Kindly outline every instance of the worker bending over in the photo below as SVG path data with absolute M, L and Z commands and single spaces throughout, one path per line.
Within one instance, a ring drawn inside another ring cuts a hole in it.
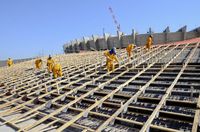
M 49 56 L 47 60 L 47 68 L 49 72 L 52 72 L 54 64 L 54 61 L 50 55 Z
M 56 64 L 53 66 L 53 70 L 52 68 L 54 78 L 61 77 L 62 75 L 62 68 L 60 64 Z
M 147 39 L 146 48 L 146 50 L 150 50 L 153 44 L 153 38 L 151 34 Z
M 7 63 L 8 68 L 9 67 L 13 65 L 14 63 L 12 59 L 10 58 L 8 58 Z
M 42 65 L 42 59 L 39 58 L 35 60 L 35 63 L 36 69 L 41 69 Z
M 137 46 L 133 44 L 129 44 L 126 49 L 127 53 L 129 58 L 131 58 L 133 53 L 133 49 Z
M 104 54 L 106 58 L 106 67 L 108 72 L 111 71 L 113 71 L 115 67 L 114 65 L 115 61 L 118 63 L 119 63 L 118 59 L 116 55 L 116 48 L 115 47 L 109 51 L 105 51 Z

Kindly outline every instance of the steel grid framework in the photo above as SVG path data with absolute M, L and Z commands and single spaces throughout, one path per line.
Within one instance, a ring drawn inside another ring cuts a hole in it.
M 17 131 L 78 131 L 105 131 L 139 131 L 143 132 L 148 131 L 191 131 L 195 132 L 199 130 L 200 102 L 200 50 L 199 39 L 194 39 L 180 42 L 154 46 L 148 53 L 143 47 L 137 48 L 135 52 L 132 60 L 129 60 L 124 49 L 118 50 L 118 55 L 122 63 L 112 72 L 107 72 L 105 68 L 105 58 L 102 51 L 94 52 L 88 52 L 76 54 L 60 55 L 55 56 L 56 61 L 62 63 L 64 76 L 55 80 L 48 73 L 45 66 L 40 70 L 34 70 L 34 60 L 21 63 L 9 68 L 4 67 L 0 69 L 0 113 L 1 127 L 6 125 L 11 127 Z M 46 58 L 42 58 L 45 64 Z

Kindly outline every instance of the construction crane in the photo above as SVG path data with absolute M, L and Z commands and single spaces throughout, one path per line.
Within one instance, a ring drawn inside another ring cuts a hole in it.
M 121 31 L 120 26 L 121 25 L 117 23 L 119 22 L 117 21 L 114 13 L 112 8 L 109 6 L 109 8 L 108 8 L 110 12 L 113 19 L 114 23 L 116 26 L 118 32 Z

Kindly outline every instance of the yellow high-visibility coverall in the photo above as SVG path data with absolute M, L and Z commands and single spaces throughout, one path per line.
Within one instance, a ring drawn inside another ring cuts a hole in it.
M 54 78 L 61 77 L 62 75 L 62 68 L 60 64 L 55 64 L 53 67 L 53 72 Z
M 9 67 L 13 65 L 14 64 L 12 59 L 8 59 L 7 62 L 7 66 Z
M 40 59 L 36 59 L 35 63 L 36 69 L 41 69 L 42 64 L 42 60 Z
M 115 67 L 114 64 L 115 61 L 119 63 L 117 56 L 113 54 L 110 54 L 109 51 L 105 51 L 104 54 L 106 57 L 106 67 L 108 72 L 111 71 L 113 71 Z
M 54 60 L 52 59 L 47 59 L 47 68 L 49 72 L 53 72 L 52 71 L 54 64 Z
M 147 39 L 146 48 L 147 49 L 149 50 L 151 47 L 153 42 L 152 37 L 149 36 Z
M 129 57 L 133 56 L 132 55 L 133 50 L 135 46 L 134 44 L 129 44 L 126 49 L 127 52 Z

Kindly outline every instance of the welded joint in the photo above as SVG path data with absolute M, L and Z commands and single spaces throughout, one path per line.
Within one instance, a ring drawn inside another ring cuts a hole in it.
M 65 113 L 68 111 L 68 108 L 65 108 L 61 111 Z
M 84 115 L 83 113 L 83 117 L 88 117 L 89 112 L 88 111 L 85 111 Z
M 112 95 L 108 98 L 112 100 L 113 99 L 113 95 Z
M 52 105 L 52 101 L 51 100 L 47 102 L 45 106 L 46 108 L 50 108 Z
M 98 86 L 100 89 L 104 89 L 104 86 Z M 98 85 L 100 85 L 99 83 Z
M 150 132 L 150 127 L 149 125 L 145 131 L 146 132 Z
M 140 91 L 143 93 L 141 94 L 145 94 L 145 90 Z
M 75 90 L 74 89 L 73 94 L 77 94 L 77 91 L 79 90 Z
M 155 118 L 158 118 L 159 116 L 159 111 L 158 111 L 155 116 Z
M 40 95 L 40 91 L 37 91 L 36 94 L 37 96 Z
M 66 97 L 66 96 L 65 95 L 59 100 L 64 101 Z
M 166 104 L 166 100 L 165 100 L 162 105 L 165 106 Z
M 44 85 L 46 93 L 48 92 L 48 89 L 46 83 Z
M 123 105 L 123 102 L 121 100 L 120 104 L 122 108 Z
M 47 92 L 49 92 L 53 89 L 52 88 L 51 86 L 47 88 Z
M 129 67 L 127 65 L 126 67 L 126 71 L 129 71 Z
M 114 119 L 108 124 L 113 125 L 115 124 L 115 119 Z
M 98 104 L 97 108 L 101 108 L 102 107 L 102 103 Z
M 94 94 L 94 92 L 91 92 L 93 93 L 89 94 L 93 96 Z
M 128 109 L 128 108 L 127 104 L 125 107 L 124 105 L 123 113 L 126 113 Z
M 93 76 L 92 79 L 92 84 L 95 84 L 95 80 Z
M 27 90 L 26 92 L 27 94 L 31 92 L 31 90 Z

